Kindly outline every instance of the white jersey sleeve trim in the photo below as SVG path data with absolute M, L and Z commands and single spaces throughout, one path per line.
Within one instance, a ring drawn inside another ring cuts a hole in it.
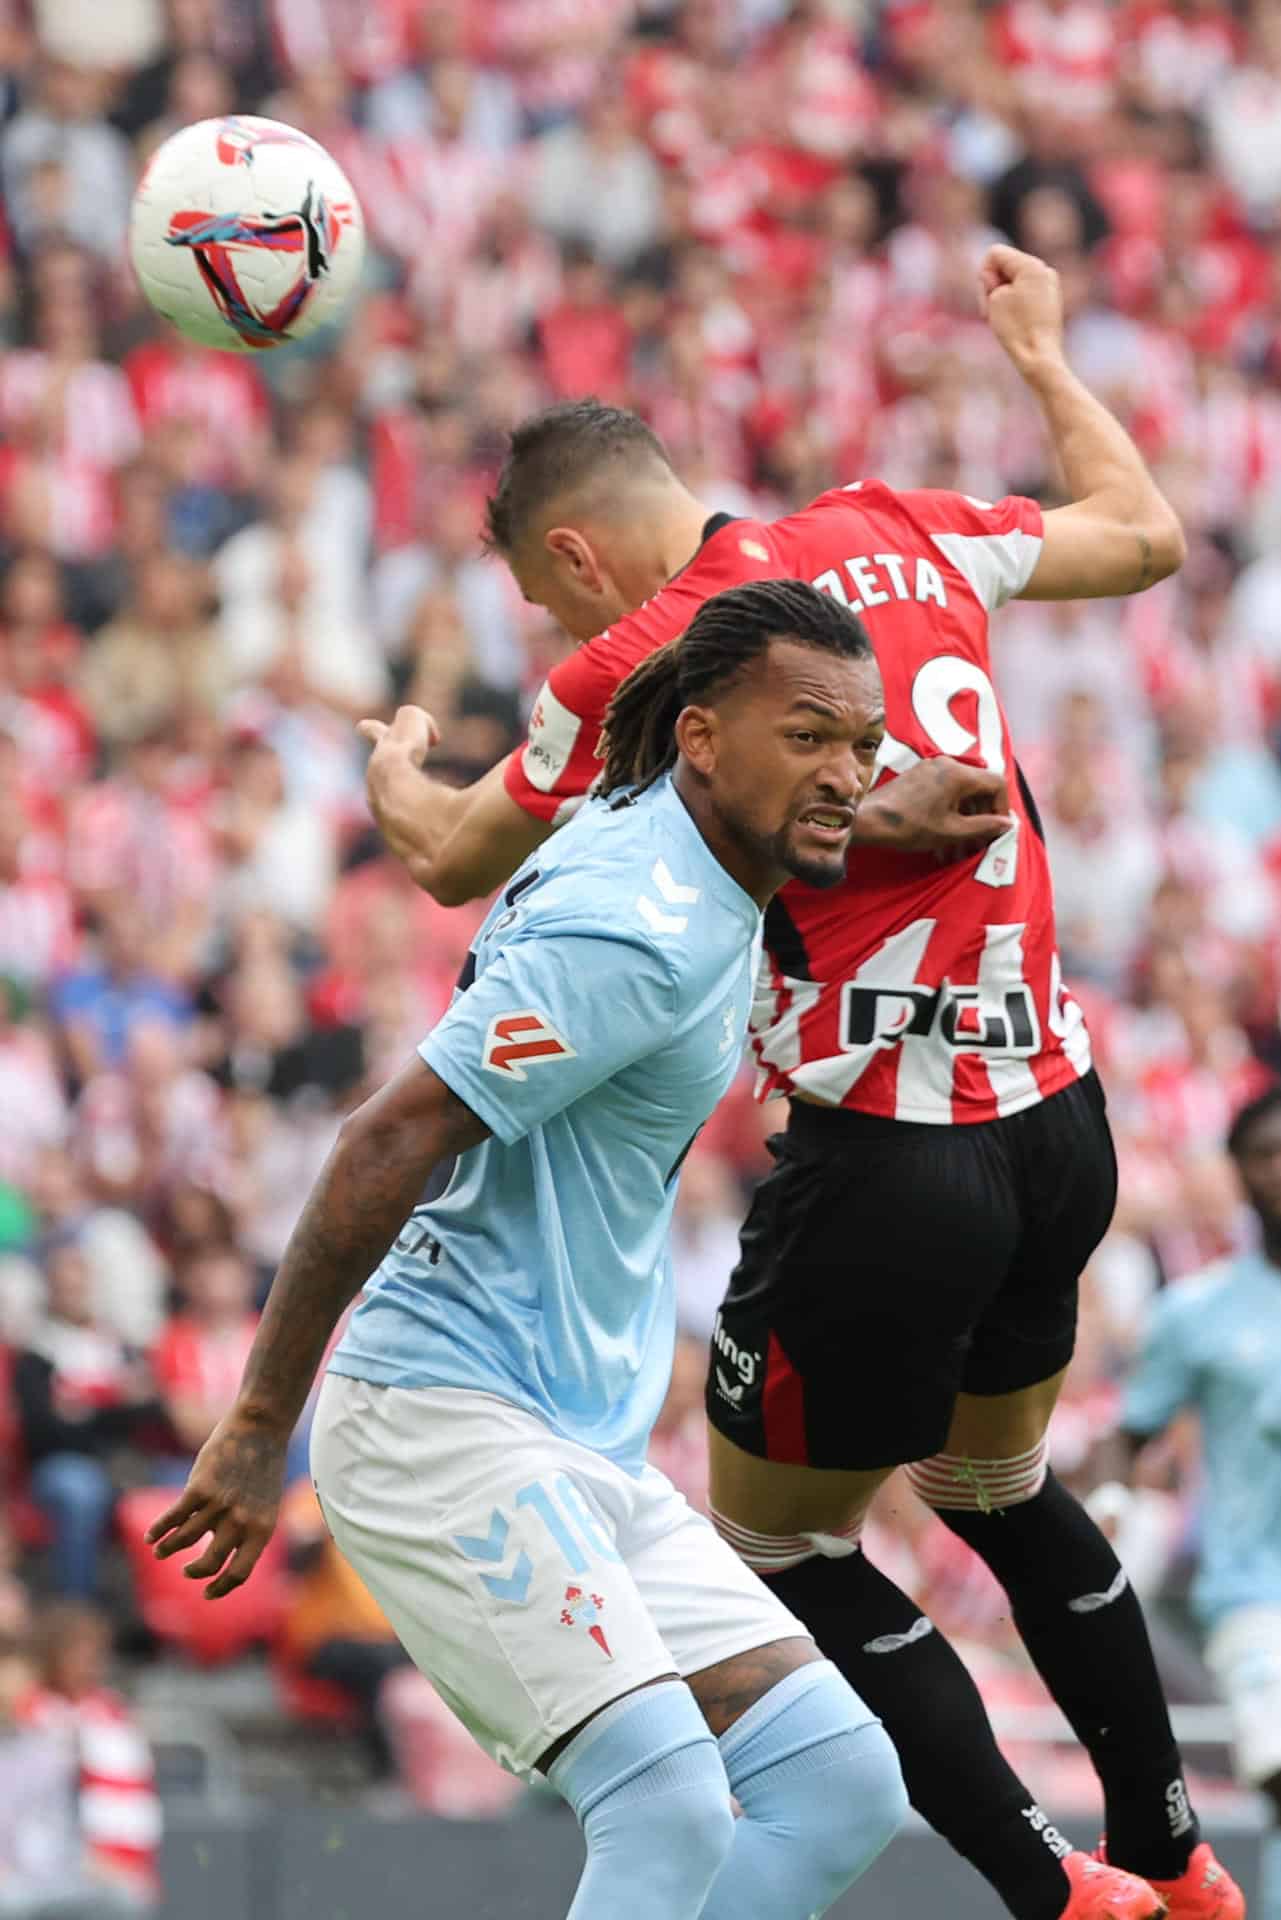
M 559 700 L 548 682 L 543 685 L 535 703 L 522 756 L 523 771 L 530 785 L 543 793 L 551 793 L 569 765 L 582 724 L 582 720 Z
M 1036 566 L 1043 544 L 1041 537 L 1017 528 L 1006 533 L 970 534 L 953 532 L 931 534 L 932 541 L 967 581 L 975 595 L 988 611 L 994 611 L 1025 588 Z

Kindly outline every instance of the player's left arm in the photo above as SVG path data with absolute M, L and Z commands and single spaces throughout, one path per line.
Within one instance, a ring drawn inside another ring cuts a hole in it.
M 193 1547 L 207 1532 L 213 1536 L 202 1554 L 185 1568 L 188 1577 L 210 1580 L 206 1597 L 219 1598 L 245 1582 L 274 1530 L 283 1492 L 286 1450 L 333 1331 L 346 1308 L 386 1254 L 423 1192 L 428 1175 L 439 1162 L 478 1146 L 489 1129 L 422 1060 L 416 1057 L 346 1120 L 286 1247 L 253 1344 L 235 1404 L 204 1443 L 181 1497 L 147 1531 L 159 1558 Z
M 1040 406 L 1073 503 L 1046 513 L 1041 550 L 1029 579 L 1019 590 L 1025 598 L 1050 599 L 1115 596 L 1139 592 L 1180 568 L 1186 552 L 1180 523 L 1126 429 L 1071 370 L 1064 353 L 1062 299 L 1058 276 L 1044 261 L 1005 244 L 991 247 L 980 270 L 980 303 L 991 328 Z

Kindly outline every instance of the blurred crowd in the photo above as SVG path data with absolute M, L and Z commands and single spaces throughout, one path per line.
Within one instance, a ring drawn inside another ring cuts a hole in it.
M 1065 970 L 1089 1013 L 1123 1163 L 1118 1222 L 1088 1276 L 1081 1354 L 1053 1432 L 1059 1471 L 1088 1487 L 1149 1300 L 1240 1241 L 1242 1209 L 1221 1145 L 1230 1112 L 1281 1068 L 1281 6 L 1261 0 L 269 0 L 0 0 L 0 1395 L 13 1618 L 0 1621 L 0 1725 L 32 1647 L 19 1580 L 215 1659 L 265 1636 L 292 1709 L 353 1720 L 412 1774 L 424 1709 L 380 1619 L 329 1549 L 302 1472 L 275 1566 L 217 1646 L 139 1549 L 137 1518 L 174 1486 L 231 1395 L 274 1264 L 342 1117 L 401 1060 L 445 1005 L 479 913 L 438 909 L 382 850 L 365 808 L 355 719 L 412 699 L 438 716 L 445 772 L 470 779 L 516 742 L 543 677 L 568 643 L 478 548 L 481 506 L 510 426 L 547 399 L 590 391 L 644 413 L 701 499 L 767 516 L 860 473 L 903 485 L 1059 497 L 1037 416 L 975 310 L 975 260 L 1001 234 L 1049 259 L 1063 278 L 1073 364 L 1126 422 L 1185 521 L 1191 551 L 1183 573 L 1130 603 L 1013 606 L 996 626 L 997 675 L 1053 852 Z M 342 331 L 254 359 L 191 348 L 144 309 L 124 259 L 130 191 L 156 143 L 190 120 L 253 111 L 300 125 L 333 150 L 363 202 L 371 245 L 361 302 Z M 699 1410 L 703 1347 L 770 1126 L 743 1081 L 685 1171 L 675 1243 L 686 1343 L 655 1453 L 696 1498 L 705 1474 Z M 877 1548 L 1006 1685 L 1012 1644 L 991 1591 L 897 1493 L 882 1502 Z M 1152 1590 L 1195 1549 L 1195 1500 L 1157 1490 L 1143 1553 Z

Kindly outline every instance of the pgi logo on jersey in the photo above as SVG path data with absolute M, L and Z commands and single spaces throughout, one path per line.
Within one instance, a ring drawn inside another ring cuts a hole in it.
M 522 1009 L 495 1016 L 488 1025 L 482 1055 L 482 1065 L 487 1070 L 521 1082 L 527 1079 L 526 1067 L 549 1064 L 555 1061 L 576 1057 L 577 1051 L 542 1012 L 536 1009 Z
M 614 1658 L 599 1620 L 606 1603 L 600 1594 L 589 1594 L 575 1584 L 565 1588 L 565 1603 L 560 1616 L 561 1624 L 570 1628 L 580 1624 L 585 1626 L 589 1635 L 609 1659 Z

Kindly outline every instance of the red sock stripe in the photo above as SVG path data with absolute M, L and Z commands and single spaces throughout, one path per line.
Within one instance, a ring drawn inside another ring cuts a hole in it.
M 1043 1485 L 1047 1469 L 1047 1450 L 1045 1441 L 1009 1460 L 985 1461 L 943 1454 L 911 1465 L 906 1469 L 908 1480 L 921 1499 L 931 1506 L 972 1511 L 1015 1504 L 1033 1498 Z
M 822 1556 L 822 1548 L 814 1544 L 821 1538 L 846 1540 L 856 1545 L 865 1525 L 862 1516 L 845 1528 L 784 1536 L 762 1534 L 733 1523 L 712 1509 L 709 1516 L 718 1533 L 753 1570 L 765 1574 L 782 1572 L 810 1558 Z

